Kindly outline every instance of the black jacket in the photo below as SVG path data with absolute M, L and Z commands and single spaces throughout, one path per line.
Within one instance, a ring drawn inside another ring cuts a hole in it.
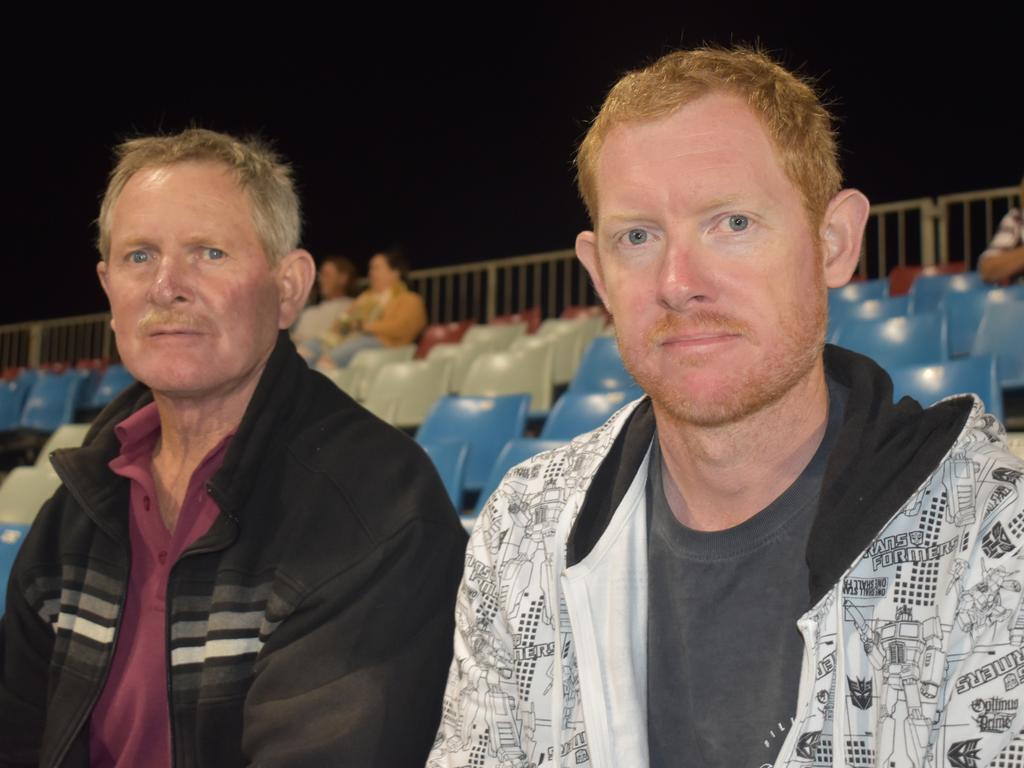
M 206 534 L 182 555 L 172 570 L 167 591 L 168 685 L 153 695 L 169 695 L 175 766 L 288 765 L 422 766 L 439 719 L 441 694 L 451 651 L 453 602 L 462 566 L 465 536 L 435 470 L 418 446 L 365 411 L 321 375 L 309 370 L 282 333 L 219 471 L 207 487 L 222 512 Z M 121 450 L 112 427 L 152 398 L 140 384 L 119 397 L 99 418 L 82 448 L 57 452 L 51 459 L 64 484 L 40 512 L 13 567 L 0 637 L 0 765 L 83 766 L 88 764 L 88 718 L 110 666 L 130 565 L 127 519 L 129 484 L 106 466 Z

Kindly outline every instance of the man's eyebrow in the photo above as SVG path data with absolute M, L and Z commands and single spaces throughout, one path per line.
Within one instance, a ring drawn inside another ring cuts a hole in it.
M 141 248 L 156 248 L 155 243 L 149 238 L 139 235 L 130 235 L 111 242 L 111 250 L 119 250 Z

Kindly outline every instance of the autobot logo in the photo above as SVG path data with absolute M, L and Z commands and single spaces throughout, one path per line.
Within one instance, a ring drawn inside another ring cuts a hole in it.
M 869 709 L 871 705 L 872 695 L 872 681 L 867 679 L 855 679 L 847 678 L 851 701 L 854 706 L 861 709 Z
M 978 768 L 979 750 L 977 746 L 981 739 L 972 739 L 954 743 L 947 752 L 947 757 L 952 768 Z
M 984 552 L 988 557 L 996 559 L 1003 557 L 1004 555 L 1013 551 L 1015 547 L 1002 525 L 1003 524 L 997 522 L 988 533 L 984 535 L 982 546 Z

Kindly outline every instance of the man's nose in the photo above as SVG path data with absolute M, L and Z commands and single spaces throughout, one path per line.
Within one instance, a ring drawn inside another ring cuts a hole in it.
M 153 303 L 162 306 L 169 306 L 190 301 L 192 296 L 192 277 L 191 273 L 193 266 L 185 256 L 166 255 L 161 257 L 156 271 L 155 278 L 150 288 L 150 298 Z
M 702 303 L 714 300 L 714 279 L 711 255 L 696 237 L 680 235 L 669 238 L 662 260 L 657 289 L 659 303 L 666 308 L 676 311 L 681 311 L 693 303 Z

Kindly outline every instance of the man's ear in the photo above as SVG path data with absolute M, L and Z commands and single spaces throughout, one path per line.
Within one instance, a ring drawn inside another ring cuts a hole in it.
M 97 274 L 103 290 L 110 304 L 110 296 L 108 284 L 108 265 L 106 261 L 102 259 L 96 265 Z M 113 314 L 111 316 L 110 325 L 115 334 L 117 331 Z
M 286 330 L 292 325 L 305 305 L 315 278 L 316 267 L 313 259 L 309 252 L 303 249 L 298 249 L 290 252 L 281 258 L 275 270 L 279 289 L 279 308 L 278 327 Z
M 846 189 L 839 192 L 829 203 L 820 231 L 821 241 L 824 248 L 824 268 L 827 286 L 831 288 L 840 287 L 848 282 L 859 262 L 862 241 L 870 207 L 868 199 L 859 191 L 852 189 Z
M 593 231 L 583 231 L 578 234 L 575 243 L 575 250 L 577 257 L 587 271 L 593 283 L 595 289 L 602 301 L 606 309 L 610 310 L 603 274 L 597 252 L 597 237 Z

